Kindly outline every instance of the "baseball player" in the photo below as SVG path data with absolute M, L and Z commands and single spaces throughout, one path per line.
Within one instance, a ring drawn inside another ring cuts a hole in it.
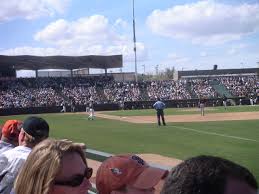
M 94 114 L 94 110 L 92 106 L 89 110 L 89 113 L 88 120 L 94 120 L 95 116 Z
M 72 98 L 71 101 L 71 112 L 75 112 L 75 102 Z
M 227 98 L 224 94 L 223 99 L 223 104 L 225 111 L 227 107 Z
M 65 102 L 62 102 L 61 107 L 62 105 L 62 110 L 59 112 L 64 112 L 65 114 L 66 110 L 66 106 Z
M 204 116 L 205 115 L 204 111 L 205 105 L 205 99 L 201 98 L 200 98 L 199 102 L 200 112 L 201 112 L 201 116 Z

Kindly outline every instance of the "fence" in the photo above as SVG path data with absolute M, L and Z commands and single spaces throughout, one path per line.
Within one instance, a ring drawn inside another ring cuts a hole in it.
M 25 114 L 31 114 L 52 113 L 59 113 L 63 107 L 59 106 L 52 106 L 50 107 L 39 107 L 17 108 L 13 108 L 1 109 L 0 107 L 0 116 L 14 115 Z M 167 108 L 176 108 L 193 107 L 197 107 L 199 102 L 199 99 L 186 99 L 184 100 L 164 100 L 165 103 Z M 124 102 L 124 109 L 144 109 L 153 108 L 153 103 L 154 105 L 155 101 L 127 101 L 129 102 Z M 97 111 L 103 111 L 118 110 L 120 109 L 120 105 L 116 103 L 110 103 L 108 104 L 94 104 L 94 110 Z M 223 99 L 221 98 L 212 98 L 210 99 L 206 99 L 206 106 L 222 106 L 222 103 Z M 240 99 L 242 99 L 242 105 L 249 105 L 250 103 L 250 99 L 241 97 L 243 98 L 227 98 L 237 105 L 241 104 L 240 103 Z M 86 110 L 86 106 L 84 105 L 76 105 L 75 108 L 75 112 L 85 112 Z M 68 106 L 66 108 L 67 112 L 71 112 L 71 108 L 72 107 Z M 257 104 L 259 103 L 259 95 L 258 97 Z M 230 103 L 227 105 L 231 105 Z

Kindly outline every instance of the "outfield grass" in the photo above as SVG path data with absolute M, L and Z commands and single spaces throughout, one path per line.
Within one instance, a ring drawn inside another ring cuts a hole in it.
M 94 149 L 111 153 L 154 153 L 176 158 L 183 159 L 201 154 L 208 154 L 220 156 L 234 161 L 249 168 L 259 181 L 259 156 L 258 152 L 259 148 L 259 120 L 241 121 L 208 122 L 182 123 L 170 123 L 164 127 L 159 127 L 155 124 L 136 124 L 98 118 L 93 121 L 87 121 L 86 115 L 74 114 L 43 114 L 38 116 L 45 118 L 49 122 L 51 130 L 51 136 L 57 138 L 67 138 L 72 140 L 86 143 L 88 147 Z M 0 124 L 6 120 L 12 118 L 23 119 L 29 115 L 22 115 L 18 116 L 0 117 Z
M 221 106 L 217 107 L 210 107 L 206 108 L 205 106 L 205 113 L 218 113 L 237 112 L 253 112 L 257 111 L 259 112 L 259 105 L 255 106 L 229 106 L 225 111 L 224 107 Z M 128 110 L 112 111 L 108 111 L 104 113 L 106 114 L 118 116 L 139 116 L 148 115 L 148 116 L 156 114 L 154 109 L 142 109 L 140 110 Z M 168 115 L 181 115 L 196 114 L 200 114 L 200 112 L 199 108 L 195 107 L 197 108 L 171 108 L 165 109 L 165 114 Z M 259 113 L 258 114 L 258 119 L 259 117 Z

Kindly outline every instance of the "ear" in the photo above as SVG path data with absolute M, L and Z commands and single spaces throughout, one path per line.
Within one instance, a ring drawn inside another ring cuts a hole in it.
M 19 136 L 19 140 L 20 142 L 24 142 L 26 134 L 25 134 L 24 130 L 21 130 Z

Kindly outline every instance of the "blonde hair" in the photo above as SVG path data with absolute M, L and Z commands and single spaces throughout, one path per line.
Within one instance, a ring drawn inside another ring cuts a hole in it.
M 61 162 L 64 155 L 68 153 L 72 153 L 76 152 L 80 155 L 84 163 L 87 164 L 84 152 L 79 144 L 66 140 L 62 140 L 46 139 L 34 147 L 32 151 L 29 155 L 25 163 L 19 173 L 15 182 L 14 186 L 15 190 L 15 194 L 48 194 L 51 186 L 53 185 L 54 180 L 61 168 Z

